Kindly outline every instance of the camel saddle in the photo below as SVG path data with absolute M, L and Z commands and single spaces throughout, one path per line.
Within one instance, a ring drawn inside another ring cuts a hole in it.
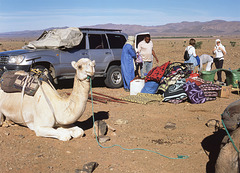
M 30 96 L 34 96 L 36 92 L 39 87 L 38 80 L 35 76 L 31 75 L 27 75 L 29 74 L 23 71 L 7 71 L 5 72 L 4 72 L 1 78 L 1 88 L 4 92 L 9 93 L 22 92 L 24 86 L 25 84 L 24 93 L 25 94 L 26 94 Z

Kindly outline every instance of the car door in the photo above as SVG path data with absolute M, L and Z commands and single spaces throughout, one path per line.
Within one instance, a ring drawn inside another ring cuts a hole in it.
M 95 69 L 95 75 L 96 77 L 101 76 L 103 75 L 108 65 L 113 59 L 113 55 L 112 51 L 109 47 L 107 42 L 106 35 L 104 34 L 88 34 L 89 50 L 89 56 L 91 60 L 95 60 L 96 64 Z
M 120 34 L 116 34 L 108 33 L 107 36 L 111 50 L 112 50 L 114 56 L 114 60 L 121 61 L 121 59 L 122 49 L 126 41 L 126 37 L 125 36 Z
M 61 51 L 60 58 L 60 62 L 59 67 L 61 75 L 61 76 L 65 76 L 65 77 L 69 76 L 73 77 L 75 73 L 75 69 L 72 67 L 71 62 L 73 61 L 77 61 L 82 58 L 89 58 L 88 48 L 87 50 L 86 47 L 86 35 L 84 32 L 83 38 L 78 46 L 68 49 Z
M 138 45 L 143 39 L 144 41 L 145 36 L 149 34 L 149 32 L 145 32 L 143 33 L 139 33 L 135 35 L 135 51 L 137 52 Z

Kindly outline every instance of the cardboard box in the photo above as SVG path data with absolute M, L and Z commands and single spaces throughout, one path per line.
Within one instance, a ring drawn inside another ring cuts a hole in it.
M 220 93 L 220 97 L 227 98 L 229 98 L 231 93 L 232 87 L 232 85 L 228 85 L 230 86 L 222 86 L 221 92 Z

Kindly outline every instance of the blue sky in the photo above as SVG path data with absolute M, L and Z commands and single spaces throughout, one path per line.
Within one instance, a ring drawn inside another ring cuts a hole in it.
M 163 25 L 169 23 L 176 23 L 184 21 L 202 21 L 200 22 L 215 20 L 219 19 L 229 21 L 240 21 L 240 0 L 170 0 L 93 0 L 25 0 L 0 0 L 0 33 L 4 32 L 45 29 L 51 27 L 60 27 L 67 26 L 76 27 L 100 24 L 112 23 L 117 24 L 135 24 L 149 26 L 154 25 Z

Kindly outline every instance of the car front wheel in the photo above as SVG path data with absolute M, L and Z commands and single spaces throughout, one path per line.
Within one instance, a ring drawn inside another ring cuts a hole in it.
M 104 81 L 106 86 L 110 88 L 118 88 L 122 87 L 123 83 L 123 81 L 121 71 L 121 67 L 119 66 L 112 66 L 108 69 L 107 74 L 105 81 Z

